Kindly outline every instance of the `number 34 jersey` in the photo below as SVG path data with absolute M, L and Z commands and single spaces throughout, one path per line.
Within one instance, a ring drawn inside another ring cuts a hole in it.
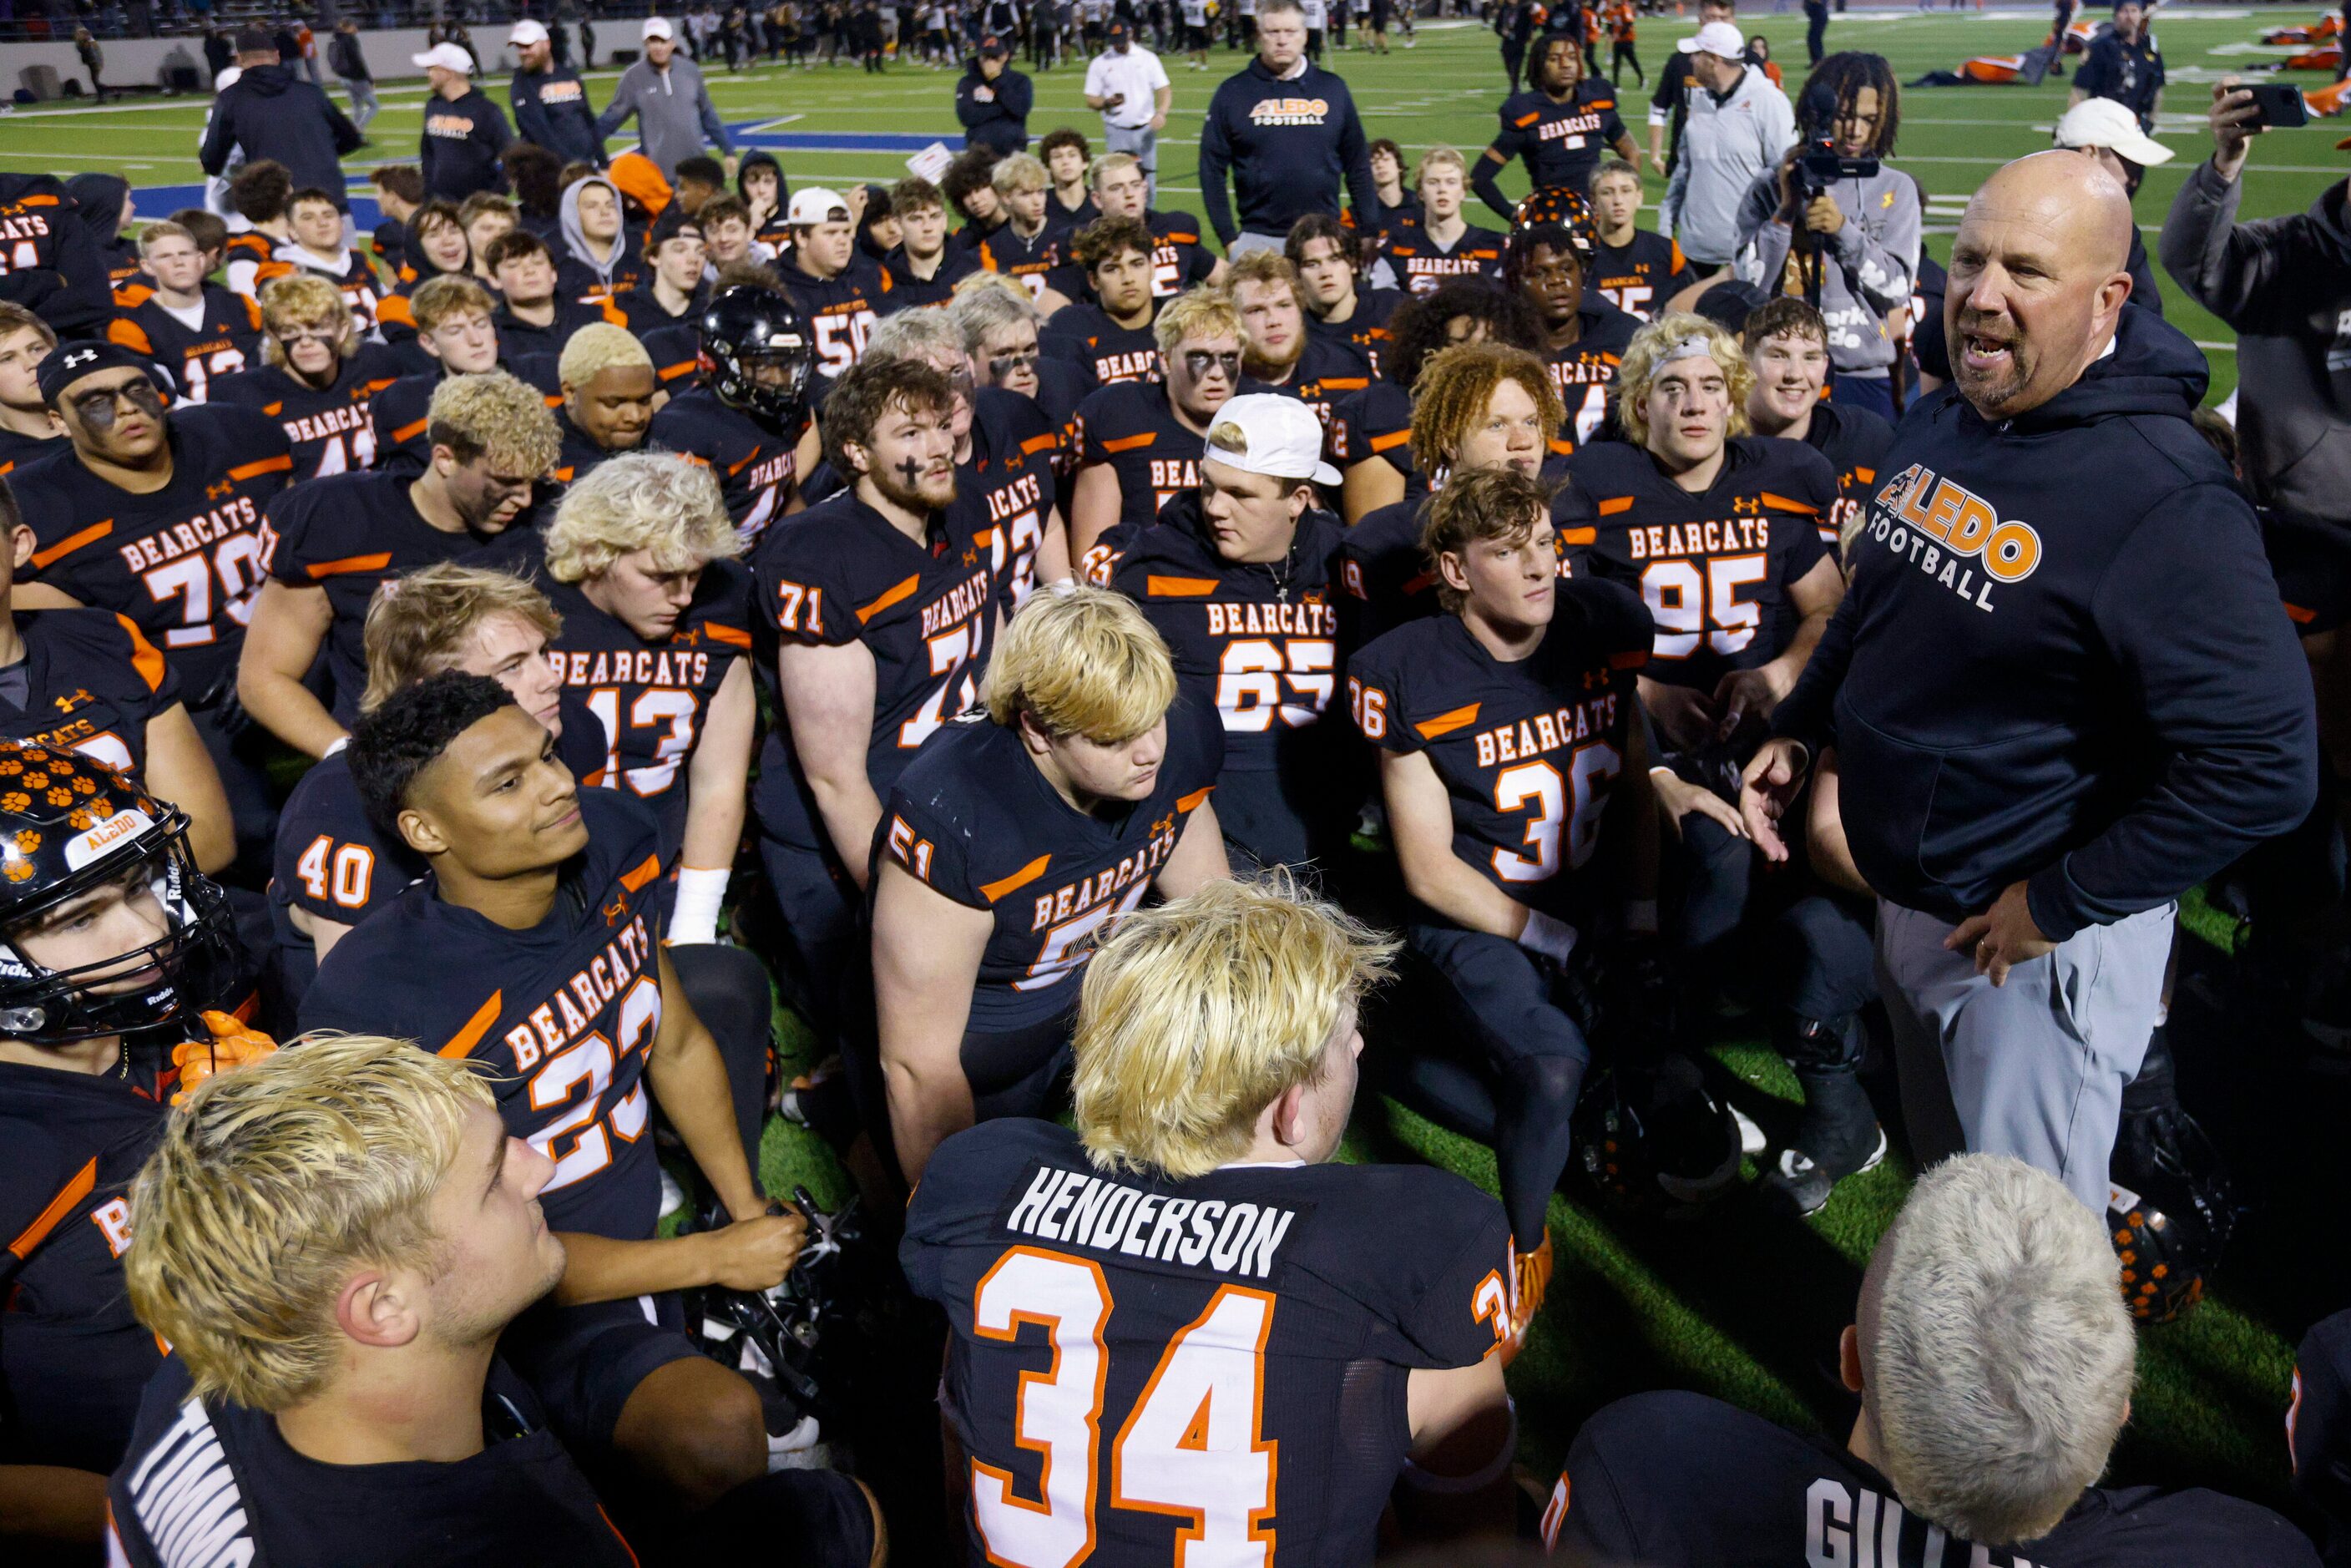
M 1650 616 L 1628 590 L 1602 580 L 1580 579 L 1558 582 L 1553 619 L 1542 642 L 1528 659 L 1507 663 L 1495 659 L 1455 614 L 1414 620 L 1369 643 L 1351 663 L 1347 695 L 1358 727 L 1373 744 L 1393 754 L 1426 753 L 1451 798 L 1455 853 L 1521 904 L 1564 918 L 1579 917 L 1592 902 L 1573 876 L 1593 856 L 1607 800 L 1624 771 L 1628 726 L 1638 722 L 1635 680 L 1649 659 Z
M 954 1331 L 942 1402 L 968 1462 L 967 1562 L 1130 1568 L 1182 1562 L 1255 1563 L 1279 1568 L 1371 1562 L 1381 1510 L 1410 1444 L 1405 1387 L 1411 1369 L 1471 1366 L 1496 1350 L 1508 1330 L 1509 1236 L 1499 1205 L 1452 1175 L 1419 1166 L 1230 1166 L 1186 1182 L 1094 1169 L 1072 1132 L 1037 1120 L 987 1122 L 942 1144 L 910 1205 L 899 1259 L 915 1292 L 943 1306 Z

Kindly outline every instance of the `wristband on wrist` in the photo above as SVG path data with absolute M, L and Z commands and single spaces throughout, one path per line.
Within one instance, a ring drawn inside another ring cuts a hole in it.
M 1524 927 L 1517 939 L 1519 946 L 1564 963 L 1568 959 L 1578 939 L 1577 930 L 1568 924 L 1542 912 L 1530 910 Z
M 678 873 L 667 936 L 672 943 L 682 945 L 710 944 L 716 940 L 716 923 L 730 875 L 728 868 L 701 869 L 683 866 Z

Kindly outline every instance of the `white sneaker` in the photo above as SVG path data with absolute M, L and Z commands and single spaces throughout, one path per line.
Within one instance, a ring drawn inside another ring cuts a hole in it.
M 820 1425 L 814 1416 L 804 1416 L 793 1430 L 784 1435 L 768 1437 L 767 1469 L 770 1473 L 787 1469 L 815 1469 L 830 1468 L 831 1457 L 828 1446 L 822 1442 Z
M 1735 1105 L 1729 1107 L 1739 1128 L 1742 1154 L 1750 1157 L 1760 1156 L 1768 1148 L 1768 1141 L 1762 1128 Z

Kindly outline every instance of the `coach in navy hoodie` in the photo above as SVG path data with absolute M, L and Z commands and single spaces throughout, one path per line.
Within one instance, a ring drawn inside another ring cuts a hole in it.
M 1281 249 L 1293 223 L 1312 213 L 1337 218 L 1343 182 L 1361 235 L 1376 232 L 1381 210 L 1368 160 L 1368 143 L 1344 79 L 1305 60 L 1306 25 L 1298 0 L 1259 0 L 1257 17 L 1258 57 L 1218 87 L 1207 113 L 1199 144 L 1198 165 L 1203 199 L 1211 225 L 1231 256 L 1257 248 Z M 1238 197 L 1239 215 L 1237 226 L 1225 185 L 1228 168 Z
M 1945 308 L 1955 382 L 1914 408 L 1898 431 L 1852 554 L 1852 586 L 1748 772 L 1741 809 L 1767 855 L 1784 857 L 1778 827 L 1811 760 L 1834 746 L 1843 829 L 1856 865 L 1881 899 L 1877 940 L 1908 1125 L 1921 1166 L 1960 1148 L 2011 1154 L 2053 1173 L 2103 1214 L 2122 1089 L 2137 1072 L 2158 1010 L 2177 895 L 2306 816 L 2316 795 L 2316 737 L 2311 682 L 2265 560 L 2252 508 L 2189 423 L 2209 383 L 2202 354 L 2155 312 L 2126 305 L 2130 210 L 2122 187 L 2087 155 L 2053 151 L 2007 164 L 1974 196 L 1955 242 Z

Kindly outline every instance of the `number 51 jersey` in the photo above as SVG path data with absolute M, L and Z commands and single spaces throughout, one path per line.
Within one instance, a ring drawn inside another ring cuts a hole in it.
M 1411 1369 L 1470 1366 L 1496 1351 L 1508 1331 L 1508 1230 L 1499 1204 L 1448 1172 L 1406 1166 L 1238 1166 L 1186 1181 L 1095 1170 L 1071 1131 L 1039 1120 L 984 1123 L 943 1143 L 911 1203 L 899 1260 L 915 1292 L 942 1305 L 954 1330 L 942 1402 L 969 1463 L 968 1561 L 1040 1568 L 1084 1560 L 1093 1568 L 1247 1562 L 1281 1568 L 1370 1563 L 1381 1510 L 1410 1444 L 1405 1387 Z

